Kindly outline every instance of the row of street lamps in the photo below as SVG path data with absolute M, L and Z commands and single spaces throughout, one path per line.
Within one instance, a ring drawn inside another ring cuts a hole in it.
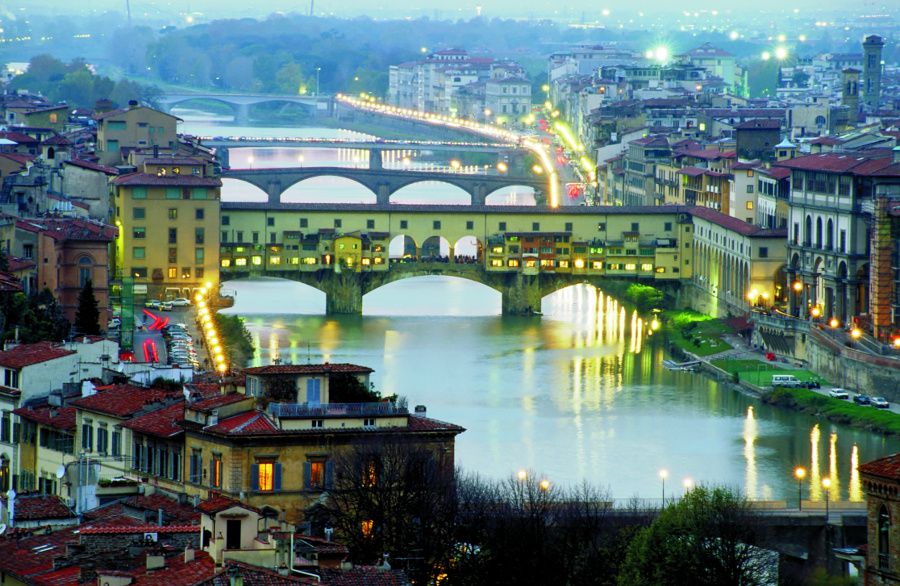
M 794 469 L 794 475 L 798 483 L 798 510 L 802 510 L 802 487 L 803 481 L 807 474 L 807 470 L 803 466 L 799 466 Z M 821 479 L 821 485 L 825 492 L 826 518 L 829 513 L 829 502 L 831 483 L 830 477 L 825 477 Z
M 197 321 L 202 328 L 206 346 L 209 354 L 214 362 L 215 369 L 220 375 L 224 375 L 228 369 L 227 361 L 225 356 L 224 351 L 209 308 L 207 302 L 207 298 L 210 293 L 210 285 L 208 284 L 195 294 L 195 299 L 197 310 Z

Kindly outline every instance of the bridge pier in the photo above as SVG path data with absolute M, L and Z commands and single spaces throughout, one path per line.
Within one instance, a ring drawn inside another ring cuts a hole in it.
M 379 205 L 390 205 L 390 197 L 392 190 L 390 183 L 380 182 L 376 186 L 376 203 Z
M 268 195 L 268 203 L 273 204 L 278 204 L 281 200 L 281 195 L 284 190 L 281 182 L 276 180 L 271 180 L 266 184 L 266 188 L 265 190 Z
M 236 125 L 243 126 L 249 125 L 250 121 L 250 104 L 236 104 L 234 108 L 235 113 L 234 116 L 234 120 Z
M 230 168 L 229 148 L 216 148 L 216 158 L 221 168 L 221 169 L 225 170 Z
M 370 148 L 368 152 L 369 152 L 369 169 L 375 171 L 383 169 L 383 159 L 382 155 L 383 151 L 380 149 L 374 148 Z
M 487 191 L 488 191 L 485 185 L 481 183 L 477 183 L 474 188 L 471 194 L 472 200 L 472 205 L 482 206 L 486 204 Z
M 540 279 L 540 275 L 532 275 L 514 274 L 507 277 L 501 289 L 502 301 L 502 315 L 530 316 L 540 312 L 541 308 L 542 291 Z

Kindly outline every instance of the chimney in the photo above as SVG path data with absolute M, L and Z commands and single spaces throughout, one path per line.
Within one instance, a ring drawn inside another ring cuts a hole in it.
M 146 570 L 154 570 L 159 569 L 165 567 L 165 560 L 164 556 L 160 555 L 146 555 Z
M 184 554 L 184 563 L 187 564 L 195 560 L 195 550 L 188 545 L 185 549 Z
M 427 414 L 427 409 L 425 405 L 416 405 L 414 409 L 415 413 L 423 416 Z
M 157 522 L 158 526 L 163 526 L 164 524 L 164 513 L 163 508 L 159 507 L 157 513 Z
M 897 146 L 892 149 L 892 161 L 895 163 L 900 163 L 900 146 Z

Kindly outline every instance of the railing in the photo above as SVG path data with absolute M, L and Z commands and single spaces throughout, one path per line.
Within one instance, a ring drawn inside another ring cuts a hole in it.
M 752 312 L 749 320 L 757 325 L 790 331 L 806 333 L 810 331 L 810 323 L 806 320 L 802 320 L 779 312 L 775 312 L 768 314 L 757 312 Z
M 391 402 L 371 402 L 369 403 L 335 403 L 321 404 L 299 403 L 271 403 L 268 408 L 270 414 L 275 417 L 282 418 L 317 417 L 338 417 L 343 416 L 354 417 L 384 415 L 406 415 L 410 412 L 406 407 L 398 406 Z

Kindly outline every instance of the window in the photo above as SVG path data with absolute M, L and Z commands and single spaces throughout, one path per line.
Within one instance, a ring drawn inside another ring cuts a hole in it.
M 374 229 L 375 227 L 375 220 L 371 219 L 368 219 L 366 223 L 367 229 Z
M 170 279 L 177 279 L 178 271 L 177 267 L 169 267 L 167 271 L 167 277 Z
M 768 248 L 766 247 L 760 247 L 759 250 L 759 257 L 762 258 L 768 258 Z
M 322 419 L 315 419 L 311 420 L 311 428 L 316 429 L 322 429 L 324 426 L 324 420 Z
M 175 208 L 168 208 L 168 219 L 171 220 L 177 220 L 178 214 L 178 210 Z
M 226 226 L 230 225 L 230 216 L 221 216 L 221 225 Z
M 631 225 L 631 231 L 634 232 L 639 232 L 639 223 L 635 222 L 632 222 Z
M 269 241 L 270 244 L 276 244 L 277 242 L 277 236 L 275 232 L 272 232 L 268 235 L 270 236 Z
M 168 249 L 168 263 L 171 264 L 177 264 L 177 248 L 175 247 L 171 247 L 169 248 Z
M 146 251 L 145 247 L 133 247 L 133 258 L 138 260 L 142 260 L 146 258 Z
M 333 222 L 334 227 L 337 228 L 341 228 L 342 226 L 342 220 L 340 219 L 334 219 Z
M 192 449 L 191 455 L 189 461 L 189 482 L 196 484 L 200 484 L 202 477 L 202 469 L 201 450 L 197 449 Z
M 441 229 L 441 221 L 437 220 L 433 221 L 433 228 L 434 230 L 438 230 Z
M 532 225 L 532 230 L 535 231 L 539 231 L 540 229 L 540 223 L 538 222 L 533 222 Z
M 169 244 L 173 244 L 177 243 L 177 228 L 169 228 L 168 231 L 168 242 Z
M 886 507 L 882 504 L 878 517 L 878 560 L 879 568 L 886 570 L 890 568 L 890 534 L 891 524 L 890 515 Z
M 142 239 L 146 238 L 146 228 L 142 227 L 133 227 L 133 239 Z
M 377 458 L 373 456 L 366 461 L 363 466 L 361 482 L 362 486 L 371 488 L 376 486 L 378 483 L 380 467 L 380 463 Z
M 198 220 L 203 220 L 205 217 L 205 212 L 204 208 L 196 208 L 195 211 L 195 219 Z
M 307 228 L 308 226 L 308 219 L 306 218 L 300 218 L 299 223 L 300 228 Z
M 198 247 L 199 248 L 195 248 L 195 263 L 198 264 L 202 264 L 204 261 L 204 248 Z
M 746 193 L 751 194 L 754 192 L 754 185 L 751 183 L 746 186 Z
M 466 228 L 467 230 L 471 230 L 474 229 L 474 221 L 466 221 Z
M 147 267 L 134 267 L 132 270 L 133 275 L 135 278 L 142 279 L 147 278 Z
M 319 404 L 321 400 L 321 379 L 317 378 L 309 378 L 306 382 L 306 402 L 310 404 Z
M 244 242 L 244 232 L 240 230 L 236 232 L 236 242 L 240 243 Z
M 400 223 L 400 229 L 407 229 L 408 227 L 408 221 L 406 220 L 401 220 Z
M 571 232 L 573 229 L 573 223 L 571 222 L 567 222 L 566 221 L 564 230 L 568 232 Z
M 86 419 L 82 421 L 82 450 L 89 452 L 93 450 L 93 433 L 92 420 Z
M 598 231 L 606 231 L 606 224 L 605 222 L 602 222 L 598 223 Z
M 258 244 L 259 242 L 259 232 L 255 231 L 253 233 L 252 231 L 251 239 L 253 244 Z
M 368 538 L 372 536 L 374 532 L 374 521 L 370 519 L 361 522 L 361 531 L 363 536 Z
M 110 450 L 110 454 L 117 457 L 121 455 L 121 431 L 113 430 L 111 436 L 111 440 L 109 448 Z
M 182 267 L 181 272 L 181 273 L 182 278 L 186 278 L 184 279 L 190 278 L 191 274 L 191 267 Z
M 375 427 L 376 425 L 375 418 L 364 418 L 364 427 Z
M 333 476 L 332 463 L 322 458 L 317 458 L 309 461 L 304 464 L 304 488 L 307 490 L 319 490 L 330 489 L 332 486 L 332 478 Z
M 181 190 L 176 187 L 167 187 L 165 190 L 165 198 L 170 200 L 177 199 L 181 199 Z
M 209 477 L 209 485 L 214 488 L 220 488 L 222 485 L 222 458 L 221 454 L 213 454 L 210 464 Z
M 205 188 L 193 188 L 190 193 L 190 198 L 194 200 L 204 200 L 208 199 L 208 190 Z M 187 199 L 187 197 L 184 198 Z
M 664 225 L 664 231 L 671 231 L 672 229 L 672 223 L 670 222 L 665 222 Z
M 11 413 L 8 411 L 3 411 L 2 416 L 2 420 L 0 420 L 0 441 L 8 443 L 10 442 L 11 432 Z M 9 373 L 8 369 L 6 372 Z
M 205 232 L 204 228 L 195 228 L 195 244 L 204 244 L 205 236 Z
M 274 461 L 260 461 L 253 465 L 251 470 L 252 490 L 260 492 L 272 492 L 281 490 L 281 464 Z
M 195 272 L 195 278 L 198 279 L 202 279 L 204 276 L 204 268 L 202 267 L 195 267 L 194 274 Z
M 102 426 L 97 429 L 97 451 L 102 454 L 108 453 L 108 430 Z
M 136 207 L 132 209 L 133 213 L 133 219 L 138 220 L 145 219 L 146 215 L 146 209 L 142 207 Z
M 499 222 L 498 227 L 499 230 L 503 231 L 507 230 L 507 223 L 505 222 Z
M 750 200 L 746 202 L 745 206 L 747 210 L 753 210 L 754 208 L 754 202 L 751 200 Z

